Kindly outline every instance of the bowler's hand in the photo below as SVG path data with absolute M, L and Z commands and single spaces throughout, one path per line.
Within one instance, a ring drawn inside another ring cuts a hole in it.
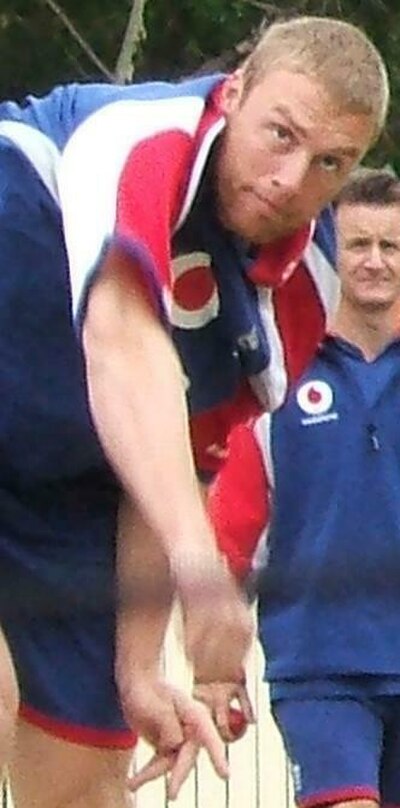
M 132 791 L 138 790 L 142 785 L 163 775 L 168 775 L 168 797 L 174 800 L 195 763 L 200 747 L 205 748 L 217 773 L 224 779 L 228 777 L 228 772 L 223 743 L 205 705 L 195 701 L 188 695 L 164 682 L 146 677 L 146 680 L 138 681 L 132 684 L 130 699 L 130 723 L 136 727 L 141 735 L 154 747 L 155 754 L 145 766 L 130 779 L 129 786 Z
M 193 693 L 194 697 L 206 705 L 224 742 L 229 743 L 234 742 L 244 735 L 249 724 L 254 723 L 255 719 L 253 708 L 248 693 L 244 679 L 240 682 L 200 682 L 196 680 Z
M 180 560 L 173 567 L 178 595 L 182 606 L 184 629 L 184 644 L 186 655 L 191 662 L 199 679 L 209 681 L 240 681 L 245 659 L 254 633 L 253 619 L 249 608 L 233 576 L 219 556 L 193 556 Z

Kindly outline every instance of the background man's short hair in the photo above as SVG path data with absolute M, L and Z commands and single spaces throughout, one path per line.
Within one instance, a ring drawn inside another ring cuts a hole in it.
M 390 168 L 377 169 L 362 167 L 352 173 L 335 200 L 335 207 L 345 204 L 353 205 L 362 204 L 374 206 L 400 204 L 400 180 Z

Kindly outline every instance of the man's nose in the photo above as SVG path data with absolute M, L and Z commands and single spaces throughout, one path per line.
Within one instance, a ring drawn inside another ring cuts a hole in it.
M 302 187 L 307 177 L 309 169 L 309 160 L 308 155 L 302 152 L 297 152 L 293 154 L 283 156 L 273 175 L 272 182 L 275 188 L 287 193 L 293 194 L 299 191 Z
M 370 245 L 366 259 L 366 266 L 372 269 L 380 269 L 384 264 L 384 258 L 382 250 L 378 243 L 374 243 Z

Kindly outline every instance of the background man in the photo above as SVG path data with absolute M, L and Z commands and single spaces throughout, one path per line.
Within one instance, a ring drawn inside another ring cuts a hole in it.
M 210 507 L 220 544 L 238 575 L 244 576 L 255 558 L 259 566 L 259 633 L 266 657 L 266 677 L 270 683 L 273 712 L 292 762 L 297 802 L 302 807 L 367 808 L 400 806 L 399 747 L 400 741 L 399 554 L 400 518 L 398 493 L 400 482 L 399 371 L 400 259 L 400 181 L 386 171 L 365 171 L 348 184 L 338 198 L 338 265 L 343 291 L 334 332 L 325 339 L 315 359 L 277 413 L 263 415 L 251 426 L 238 427 L 232 437 L 228 461 L 211 489 Z M 214 692 L 203 689 L 200 695 L 209 703 Z

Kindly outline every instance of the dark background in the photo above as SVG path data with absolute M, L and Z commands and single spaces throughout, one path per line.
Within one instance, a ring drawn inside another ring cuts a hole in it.
M 257 31 L 263 18 L 271 20 L 303 13 L 337 16 L 356 23 L 366 30 L 383 54 L 390 70 L 393 96 L 391 115 L 385 135 L 370 159 L 377 165 L 388 161 L 400 171 L 400 30 L 400 3 L 396 0 L 301 0 L 296 4 L 284 0 L 274 3 L 253 0 L 146 0 L 143 19 L 145 35 L 141 40 L 134 59 L 134 79 L 175 77 L 205 69 L 230 68 L 241 58 L 246 49 L 246 44 Z M 132 5 L 131 0 L 0 0 L 0 98 L 22 98 L 27 92 L 41 93 L 58 83 L 69 81 L 122 80 L 116 76 L 116 65 Z M 68 27 L 69 22 L 102 64 L 97 65 Z

